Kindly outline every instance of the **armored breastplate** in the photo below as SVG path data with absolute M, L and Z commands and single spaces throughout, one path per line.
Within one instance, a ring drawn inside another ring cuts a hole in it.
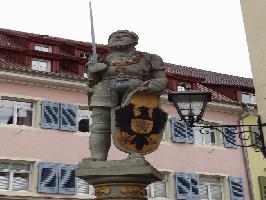
M 120 53 L 114 54 L 110 54 L 106 55 L 103 59 L 103 62 L 107 64 L 107 66 L 108 66 L 103 75 L 103 80 L 110 79 L 128 80 L 129 79 L 139 79 L 144 80 L 144 77 L 149 73 L 149 69 L 141 53 L 134 50 L 134 51 L 127 53 L 128 54 L 123 53 L 119 54 Z

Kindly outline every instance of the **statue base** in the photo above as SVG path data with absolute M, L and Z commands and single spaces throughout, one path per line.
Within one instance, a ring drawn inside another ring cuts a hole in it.
M 90 160 L 89 158 L 85 159 L 80 162 L 76 171 L 76 176 L 84 180 L 88 183 L 94 186 L 95 190 L 95 200 L 107 200 L 111 199 L 113 200 L 117 199 L 122 200 L 144 200 L 148 199 L 146 196 L 146 187 L 151 183 L 157 181 L 163 180 L 163 175 L 141 156 L 132 156 L 124 160 L 97 161 Z

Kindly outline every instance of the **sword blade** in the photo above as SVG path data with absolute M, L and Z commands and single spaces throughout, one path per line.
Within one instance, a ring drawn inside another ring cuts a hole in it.
M 92 47 L 92 63 L 97 63 L 97 55 L 96 51 L 95 36 L 94 29 L 93 20 L 93 16 L 92 12 L 91 1 L 89 2 L 90 10 L 90 15 L 91 27 L 91 31 Z

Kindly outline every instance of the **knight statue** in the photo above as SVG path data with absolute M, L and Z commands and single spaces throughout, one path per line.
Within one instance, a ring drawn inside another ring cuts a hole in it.
M 91 89 L 92 93 L 90 104 L 92 111 L 92 124 L 90 128 L 91 134 L 89 140 L 89 145 L 91 152 L 91 159 L 96 160 L 103 161 L 107 160 L 108 153 L 111 143 L 111 109 L 123 105 L 127 104 L 128 100 L 131 98 L 135 91 L 146 91 L 155 94 L 159 96 L 164 93 L 167 86 L 167 82 L 162 59 L 157 55 L 138 51 L 134 48 L 138 43 L 138 35 L 127 30 L 119 30 L 109 35 L 108 44 L 110 51 L 98 59 L 98 63 L 87 63 L 87 66 L 95 84 Z

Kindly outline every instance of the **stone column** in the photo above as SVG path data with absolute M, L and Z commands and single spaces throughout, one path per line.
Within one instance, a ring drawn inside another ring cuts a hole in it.
M 83 179 L 88 183 L 94 186 L 95 190 L 96 200 L 107 200 L 111 199 L 113 200 L 117 199 L 122 200 L 146 200 L 146 189 L 147 185 L 153 182 L 162 180 L 163 175 L 141 156 L 134 157 L 134 156 L 124 160 L 97 161 L 93 161 L 89 159 L 84 159 L 78 166 L 76 170 L 76 174 L 79 178 Z

